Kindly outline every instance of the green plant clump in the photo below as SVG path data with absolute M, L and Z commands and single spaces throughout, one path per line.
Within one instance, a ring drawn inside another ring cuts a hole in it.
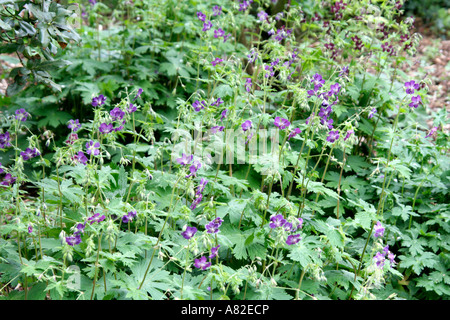
M 430 78 L 410 78 L 401 70 L 411 63 L 421 37 L 414 31 L 412 18 L 403 18 L 403 1 L 349 1 L 241 0 L 205 1 L 185 0 L 85 1 L 79 7 L 79 18 L 69 15 L 71 3 L 1 0 L 2 60 L 23 63 L 8 76 L 13 79 L 0 103 L 0 299 L 57 300 L 348 300 L 444 300 L 450 298 L 450 236 L 448 115 L 444 109 L 431 113 L 428 109 Z

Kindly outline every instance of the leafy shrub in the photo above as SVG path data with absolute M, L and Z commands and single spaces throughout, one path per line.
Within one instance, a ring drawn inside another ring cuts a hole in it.
M 41 85 L 31 87 L 4 103 L 1 126 L 1 223 L 0 270 L 4 299 L 259 299 L 447 299 L 449 273 L 448 134 L 443 131 L 448 121 L 445 110 L 430 116 L 425 108 L 428 94 L 427 79 L 406 79 L 400 68 L 414 52 L 421 36 L 412 32 L 413 19 L 400 20 L 402 3 L 390 1 L 374 4 L 369 1 L 350 2 L 244 1 L 203 2 L 150 1 L 120 2 L 114 9 L 93 0 L 85 6 L 85 22 L 79 31 L 84 46 L 60 53 L 71 64 L 51 74 L 63 90 L 55 93 Z M 25 290 L 11 290 L 19 285 Z

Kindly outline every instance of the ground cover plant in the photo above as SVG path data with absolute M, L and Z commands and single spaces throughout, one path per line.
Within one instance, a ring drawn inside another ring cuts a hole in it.
M 380 299 L 437 300 L 450 298 L 449 248 L 450 239 L 448 114 L 444 108 L 430 113 L 426 106 L 430 96 L 428 77 L 410 78 L 402 71 L 410 63 L 422 36 L 414 31 L 414 18 L 402 16 L 404 1 L 333 1 L 247 0 L 201 1 L 185 0 L 87 1 L 80 4 L 2 0 L 1 21 L 4 61 L 20 64 L 8 74 L 12 80 L 0 104 L 0 299 L 155 300 L 351 300 Z

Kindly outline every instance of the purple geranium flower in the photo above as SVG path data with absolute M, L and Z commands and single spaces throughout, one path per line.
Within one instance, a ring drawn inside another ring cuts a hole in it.
M 137 107 L 130 103 L 128 109 L 127 107 L 127 111 L 128 113 L 132 113 L 136 111 L 137 109 Z
M 223 62 L 223 59 L 218 58 L 214 58 L 216 59 L 214 60 L 210 63 L 214 66 L 215 66 L 221 62 Z
M 344 139 L 345 142 L 351 135 L 352 134 L 354 133 L 354 130 L 349 130 L 349 132 L 348 130 Z
M 274 124 L 277 127 L 282 130 L 286 129 L 290 124 L 289 120 L 287 119 L 282 118 L 278 117 L 275 117 Z
M 99 106 L 103 105 L 106 101 L 106 97 L 104 95 L 100 94 L 99 96 L 93 98 L 92 101 L 92 106 L 96 107 Z
M 213 16 L 217 16 L 221 14 L 222 12 L 222 7 L 215 5 L 213 8 Z
M 81 124 L 80 124 L 78 119 L 74 120 L 70 120 L 68 126 L 69 130 L 70 128 L 72 132 L 76 132 L 77 131 L 81 128 Z
M 219 120 L 223 121 L 224 118 L 226 118 L 228 110 L 229 109 L 226 109 L 222 111 L 221 115 L 221 119 Z
M 420 88 L 420 84 L 416 84 L 414 80 L 412 80 L 410 81 L 405 83 L 406 93 L 409 94 L 414 94 L 414 89 L 417 90 L 421 89 Z
M 140 97 L 143 92 L 143 89 L 141 88 L 139 88 L 133 100 L 133 101 Z
M 190 172 L 191 173 L 184 178 L 188 178 L 192 176 L 196 176 L 196 173 L 201 166 L 201 162 L 196 160 L 195 160 L 191 166 L 189 168 Z
M 287 237 L 286 244 L 291 245 L 297 244 L 301 239 L 300 234 L 296 234 L 294 235 L 290 235 Z
M 220 227 L 223 221 L 220 217 L 219 217 L 206 224 L 205 227 L 208 233 L 218 233 Z
M 382 225 L 380 221 L 378 221 L 374 227 L 374 236 L 375 238 L 380 237 L 382 237 L 384 234 L 385 229 Z
M 411 103 L 408 105 L 411 107 L 417 108 L 421 102 L 421 98 L 420 95 L 415 96 L 411 97 Z
M 72 236 L 70 236 L 65 238 L 67 244 L 71 246 L 77 245 L 81 243 L 81 238 L 80 234 L 76 234 Z
M 25 150 L 26 151 L 20 152 L 20 154 L 25 162 L 26 161 L 39 155 L 40 155 L 40 153 L 37 148 L 32 149 L 28 148 Z
M 267 21 L 268 17 L 268 14 L 264 11 L 260 11 L 257 15 L 260 21 L 262 22 Z
M 250 78 L 246 78 L 245 88 L 247 92 L 250 92 L 252 87 L 252 79 Z
M 336 131 L 330 131 L 328 137 L 326 139 L 328 142 L 333 143 L 339 139 L 339 130 L 334 130 Z
M 105 134 L 107 134 L 113 131 L 113 125 L 111 122 L 110 124 L 102 123 L 99 127 L 99 129 L 100 133 Z
M 199 259 L 195 259 L 195 264 L 194 262 L 195 267 L 200 269 L 205 270 L 212 265 L 211 264 L 210 262 L 207 262 L 207 260 L 206 256 L 203 256 Z
M 270 228 L 275 228 L 282 227 L 286 222 L 286 221 L 283 216 L 284 215 L 279 214 L 278 215 L 272 216 L 270 219 L 271 222 L 269 224 Z
M 207 22 L 204 22 L 202 30 L 203 31 L 205 32 L 211 29 L 212 28 L 212 24 L 211 21 L 208 20 Z
M 2 182 L 0 182 L 0 184 L 5 186 L 9 186 L 15 183 L 17 179 L 17 177 L 13 177 L 10 173 L 7 173 L 4 177 Z
M 28 227 L 28 232 L 30 235 L 33 231 L 33 228 L 31 224 L 29 224 Z
M 339 83 L 335 83 L 337 84 L 334 84 L 330 86 L 330 90 L 331 94 L 337 95 L 339 92 L 341 88 L 341 85 Z
M 111 116 L 113 121 L 115 121 L 122 120 L 125 114 L 125 112 L 124 111 L 117 107 L 116 107 L 110 111 L 110 116 Z
M 382 253 L 378 252 L 377 253 L 374 257 L 373 259 L 375 262 L 377 267 L 381 269 L 382 268 L 383 268 L 385 260 L 385 258 Z
M 105 215 L 101 215 L 100 217 L 100 213 L 95 213 L 94 215 L 88 218 L 88 222 L 89 220 L 91 225 L 96 222 L 100 222 L 106 219 Z
M 193 159 L 193 155 L 187 156 L 186 154 L 182 153 L 182 157 L 176 159 L 177 163 L 184 166 L 190 163 Z
M 192 105 L 195 111 L 198 112 L 206 107 L 207 105 L 205 101 L 201 101 L 201 103 L 199 100 L 195 100 L 193 104 Z
M 218 99 L 212 103 L 211 102 L 211 106 L 217 106 L 217 107 L 224 103 L 224 101 L 219 97 L 220 98 L 216 98 Z
M 197 228 L 193 227 L 187 226 L 185 231 L 181 233 L 184 238 L 188 240 L 194 236 L 197 231 Z
M 298 134 L 300 134 L 302 132 L 299 128 L 295 128 L 295 129 L 292 130 L 294 131 L 291 131 L 288 137 L 288 141 L 289 140 Z
M 325 81 L 320 74 L 316 73 L 313 77 L 312 81 L 311 81 L 314 85 L 314 90 L 317 91 L 325 82 Z
M 223 126 L 215 126 L 211 128 L 211 134 L 215 134 L 215 133 L 223 131 L 226 128 Z
M 224 36 L 225 35 L 225 31 L 223 29 L 219 28 L 219 29 L 214 30 L 214 38 L 219 38 Z
M 368 119 L 370 119 L 375 115 L 373 114 L 377 113 L 377 109 L 375 108 L 373 108 L 370 112 L 368 116 Z
M 219 247 L 221 246 L 219 245 L 215 246 L 217 247 L 212 247 L 211 250 L 211 255 L 208 257 L 211 259 L 215 258 L 217 256 Z
M 8 132 L 4 132 L 6 133 L 0 134 L 0 149 L 5 149 L 3 148 L 7 147 L 11 146 L 10 141 L 11 140 L 10 133 Z
M 197 15 L 198 19 L 202 21 L 203 22 L 205 22 L 206 16 L 205 14 L 200 11 L 196 13 L 198 14 Z
M 99 155 L 100 151 L 99 152 L 100 144 L 99 142 L 94 143 L 94 141 L 90 141 L 86 143 L 87 154 L 91 155 L 91 154 L 96 156 Z
M 15 111 L 16 116 L 15 117 L 15 119 L 16 119 L 23 122 L 26 121 L 28 116 L 30 115 L 25 109 L 21 108 Z
M 252 126 L 252 122 L 249 120 L 245 121 L 245 122 L 241 124 L 242 129 L 244 132 L 251 128 Z
M 431 136 L 437 131 L 438 127 L 433 127 L 430 131 L 425 137 L 426 138 L 430 137 Z
M 84 153 L 85 152 L 79 151 L 78 154 L 73 157 L 73 161 L 74 160 L 78 162 L 84 164 L 82 165 L 86 165 L 88 160 Z

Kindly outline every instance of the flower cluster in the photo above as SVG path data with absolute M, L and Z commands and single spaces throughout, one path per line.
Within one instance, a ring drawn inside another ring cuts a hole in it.
M 355 50 L 361 50 L 363 46 L 362 40 L 357 36 L 356 35 L 353 37 L 351 37 L 352 41 L 354 42 Z
M 77 245 L 81 243 L 82 242 L 81 235 L 84 231 L 86 224 L 87 223 L 78 223 L 75 227 L 75 231 L 72 236 L 65 237 L 66 243 L 71 246 Z
M 244 11 L 248 9 L 253 2 L 253 0 L 239 0 L 242 2 L 239 5 L 239 11 Z
M 383 268 L 386 260 L 386 256 L 390 261 L 390 263 L 391 267 L 395 265 L 396 263 L 394 259 L 395 259 L 395 255 L 391 252 L 389 250 L 389 245 L 386 245 L 386 247 L 384 247 L 382 252 L 377 252 L 373 259 L 377 267 L 381 269 Z
M 420 90 L 421 86 L 413 80 L 410 81 L 405 83 L 405 90 L 408 95 L 413 95 L 415 91 L 416 90 Z M 411 107 L 417 108 L 422 102 L 421 100 L 421 96 L 419 95 L 415 96 L 413 96 L 411 97 L 411 101 L 409 105 Z
M 203 191 L 205 187 L 208 182 L 206 179 L 202 178 L 201 179 L 200 184 L 198 185 L 195 196 L 194 200 L 191 205 L 191 210 L 194 210 L 197 206 L 202 200 L 203 196 Z
M 284 218 L 282 214 L 278 214 L 278 215 L 271 216 L 270 220 L 269 227 L 273 229 L 282 228 L 287 232 L 295 232 L 302 228 L 303 223 L 303 219 L 299 218 L 295 221 L 296 225 L 292 224 L 294 223 L 289 222 Z M 286 244 L 291 245 L 298 243 L 301 239 L 300 234 L 292 234 L 287 237 Z
M 2 185 L 6 186 L 10 186 L 14 184 L 16 182 L 17 178 L 18 177 L 14 177 L 9 173 L 7 173 L 3 178 L 3 179 L 0 183 Z
M 338 20 L 342 19 L 343 15 L 344 14 L 340 11 L 346 10 L 345 9 L 348 4 L 349 3 L 344 3 L 343 0 L 341 0 L 336 2 L 331 6 L 330 11 L 335 14 L 335 19 Z
M 192 105 L 192 106 L 196 112 L 198 112 L 206 107 L 207 107 L 207 105 L 206 101 L 202 100 L 204 101 L 195 100 L 193 104 Z

